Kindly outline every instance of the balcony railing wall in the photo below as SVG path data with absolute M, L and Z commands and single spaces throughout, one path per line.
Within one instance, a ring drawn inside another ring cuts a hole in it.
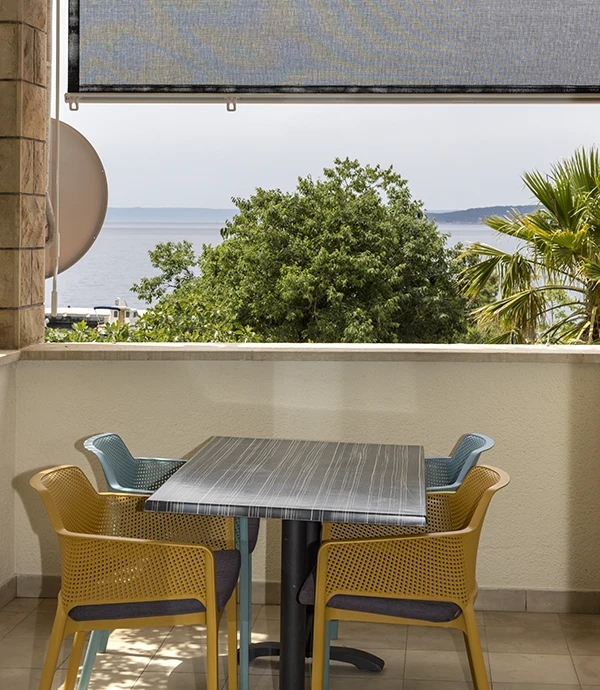
M 57 545 L 38 497 L 27 486 L 28 477 L 41 467 L 74 462 L 100 480 L 97 465 L 82 452 L 81 440 L 100 431 L 114 431 L 122 435 L 136 454 L 188 457 L 206 437 L 217 434 L 424 444 L 427 455 L 447 454 L 460 434 L 473 431 L 492 435 L 497 445 L 483 460 L 507 470 L 513 478 L 509 489 L 495 500 L 482 539 L 478 576 L 485 604 L 510 608 L 585 609 L 600 596 L 592 593 L 600 589 L 600 443 L 597 420 L 600 407 L 600 355 L 592 348 L 545 349 L 419 348 L 238 348 L 230 346 L 144 348 L 137 346 L 116 348 L 41 346 L 23 351 L 17 373 L 15 559 L 20 594 L 34 595 L 42 582 L 47 590 L 56 585 L 59 568 Z M 279 576 L 277 523 L 268 522 L 256 555 L 254 573 L 258 597 L 274 598 Z M 0 515 L 7 511 L 7 500 L 2 489 Z M 0 385 L 7 385 L 1 370 Z

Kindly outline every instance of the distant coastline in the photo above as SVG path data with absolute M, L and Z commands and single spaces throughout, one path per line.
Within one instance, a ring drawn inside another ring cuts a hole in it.
M 158 226 L 164 224 L 172 225 L 187 224 L 223 224 L 235 216 L 239 209 L 233 208 L 228 209 L 168 207 L 134 207 L 128 208 L 110 207 L 107 212 L 105 223 L 113 227 L 123 224 L 128 224 L 133 229 L 137 223 L 146 227 Z M 486 217 L 496 215 L 506 215 L 516 210 L 522 213 L 529 213 L 535 210 L 537 206 L 529 205 L 518 206 L 495 206 L 471 208 L 462 210 L 444 211 L 426 210 L 428 218 L 440 224 L 480 225 Z
M 494 206 L 473 208 L 446 212 L 426 211 L 427 216 L 429 219 L 442 224 L 470 224 L 475 225 L 482 224 L 483 220 L 491 216 L 504 216 L 515 211 L 525 214 L 535 211 L 537 207 L 534 205 L 522 205 L 520 206 Z

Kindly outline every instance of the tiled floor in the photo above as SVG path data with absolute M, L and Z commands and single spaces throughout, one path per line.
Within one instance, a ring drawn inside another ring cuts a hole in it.
M 600 616 L 479 612 L 481 636 L 493 690 L 600 690 Z M 471 687 L 461 633 L 427 628 L 341 623 L 338 644 L 365 648 L 384 658 L 387 665 L 381 674 L 361 673 L 352 667 L 335 663 L 331 670 L 330 690 L 467 690 Z M 136 631 L 117 631 L 110 638 L 108 653 L 98 657 L 90 690 L 203 690 L 205 686 L 204 650 L 205 636 L 203 628 L 179 627 Z M 55 600 L 17 599 L 0 610 L 0 690 L 37 690 L 56 604 Z M 253 636 L 256 641 L 278 638 L 278 607 L 254 606 Z M 260 659 L 251 666 L 251 690 L 278 690 L 277 661 Z M 66 642 L 55 682 L 56 690 L 62 685 L 71 646 Z M 223 635 L 221 676 L 226 689 L 226 641 Z

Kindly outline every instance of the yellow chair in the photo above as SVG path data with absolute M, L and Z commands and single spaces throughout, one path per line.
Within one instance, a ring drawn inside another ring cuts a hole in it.
M 68 634 L 75 633 L 64 689 L 73 690 L 83 649 L 86 631 L 177 625 L 207 625 L 207 690 L 218 690 L 218 625 L 225 605 L 228 613 L 228 666 L 230 690 L 237 689 L 237 616 L 235 591 L 240 565 L 239 552 L 232 548 L 235 539 L 233 519 L 144 512 L 145 496 L 96 492 L 80 468 L 73 466 L 63 466 L 39 472 L 29 482 L 41 495 L 59 540 L 62 565 L 62 583 L 57 610 L 39 689 L 51 690 L 62 642 Z
M 315 605 L 312 690 L 324 690 L 325 660 L 329 661 L 326 627 L 329 620 L 425 625 L 457 628 L 463 631 L 475 690 L 489 690 L 487 677 L 473 605 L 477 596 L 476 569 L 477 550 L 483 521 L 492 495 L 509 483 L 509 476 L 501 470 L 482 465 L 473 467 L 456 493 L 432 493 L 427 495 L 428 526 L 423 528 L 405 528 L 402 536 L 387 536 L 386 532 L 398 533 L 398 527 L 360 526 L 362 530 L 369 529 L 374 535 L 368 538 L 324 542 L 319 551 L 315 582 L 314 573 L 305 583 L 300 594 L 301 603 Z M 325 528 L 325 535 L 341 534 L 341 526 L 328 524 Z

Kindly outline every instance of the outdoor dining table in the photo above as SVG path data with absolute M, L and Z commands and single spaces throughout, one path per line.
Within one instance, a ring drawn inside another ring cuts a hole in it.
M 320 523 L 327 522 L 423 526 L 426 522 L 426 506 L 424 456 L 422 446 L 228 437 L 212 437 L 146 501 L 146 511 L 227 516 L 273 518 L 282 520 L 280 641 L 251 644 L 250 657 L 280 655 L 279 690 L 303 690 L 305 679 L 305 658 L 311 656 L 310 618 L 306 607 L 298 602 L 298 593 L 315 563 L 319 540 Z M 384 661 L 366 652 L 343 647 L 331 647 L 331 659 L 350 662 L 359 668 L 377 671 L 383 668 Z

